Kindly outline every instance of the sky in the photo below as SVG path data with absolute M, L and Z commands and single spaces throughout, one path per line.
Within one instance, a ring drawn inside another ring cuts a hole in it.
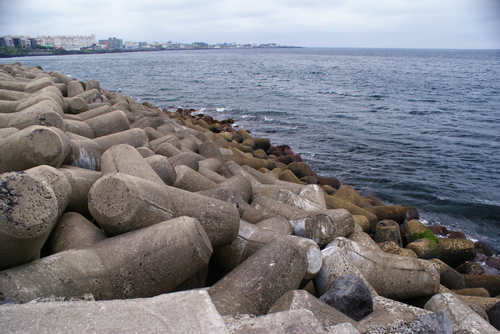
M 129 41 L 154 43 L 171 41 L 184 43 L 205 42 L 210 44 L 223 43 L 275 43 L 292 46 L 315 47 L 421 48 L 464 49 L 500 49 L 500 0 L 246 0 L 39 0 L 0 0 L 0 35 L 29 35 L 33 37 L 40 35 L 86 35 L 95 34 L 98 40 L 114 37 Z

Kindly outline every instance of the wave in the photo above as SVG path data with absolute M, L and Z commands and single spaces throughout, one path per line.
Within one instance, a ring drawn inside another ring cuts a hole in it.
M 413 110 L 409 112 L 407 112 L 411 115 L 423 115 L 438 114 L 442 114 L 442 111 L 438 110 Z

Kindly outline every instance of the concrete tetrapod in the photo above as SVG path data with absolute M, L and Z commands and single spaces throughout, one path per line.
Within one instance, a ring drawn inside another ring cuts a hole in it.
M 382 296 L 393 299 L 398 300 L 436 294 L 439 290 L 439 271 L 435 264 L 425 260 L 415 258 L 411 258 L 388 253 L 364 246 L 346 238 L 340 237 L 334 240 L 330 245 L 336 246 L 343 250 L 349 259 L 360 271 L 373 288 Z
M 99 179 L 92 187 L 89 192 L 89 210 L 100 226 L 108 235 L 112 236 L 141 228 L 176 217 L 185 215 L 199 219 L 214 246 L 229 245 L 235 238 L 238 232 L 240 216 L 238 210 L 234 204 L 229 203 L 172 187 L 155 183 L 144 179 L 120 173 L 110 173 Z
M 369 283 L 357 267 L 350 261 L 342 250 L 335 246 L 329 245 L 324 249 L 322 251 L 322 266 L 318 273 L 314 278 L 314 284 L 316 292 L 320 296 L 326 293 L 335 279 L 348 275 L 355 275 L 361 278 L 370 291 L 373 298 L 379 295 Z
M 52 254 L 71 249 L 83 248 L 91 246 L 107 238 L 104 232 L 80 214 L 75 212 L 65 212 L 57 223 L 52 231 L 50 236 L 47 242 L 50 253 Z
M 213 258 L 222 268 L 228 272 L 232 270 L 263 246 L 272 240 L 286 234 L 284 233 L 277 233 L 272 230 L 261 228 L 245 221 L 240 221 L 240 226 L 237 238 L 229 245 L 214 249 Z M 287 234 L 291 235 L 291 231 Z
M 346 315 L 310 294 L 304 290 L 293 290 L 286 293 L 281 297 L 276 302 L 269 311 L 269 315 L 271 313 L 293 310 L 305 309 L 311 311 L 318 320 L 322 323 L 323 327 L 326 327 L 343 323 L 348 322 L 356 328 L 362 331 L 364 328 L 355 321 Z
M 48 166 L 41 166 L 22 172 L 13 172 L 0 174 L 0 203 L 2 207 L 0 214 L 0 271 L 9 268 L 40 258 L 40 252 L 52 229 L 68 203 L 71 191 L 71 187 L 65 175 L 55 168 Z
M 23 265 L 0 272 L 0 291 L 7 299 L 26 302 L 39 297 L 58 296 L 64 297 L 79 296 L 90 293 L 97 299 L 120 299 L 148 297 L 172 291 L 175 287 L 207 264 L 212 253 L 212 247 L 205 231 L 196 219 L 188 217 L 179 217 L 174 219 L 102 241 L 88 248 L 64 251 Z
M 76 167 L 79 167 L 91 170 L 100 170 L 101 157 L 103 152 L 102 147 L 98 143 L 91 139 L 75 134 L 66 131 L 69 139 L 70 151 L 63 163 L 64 165 L 68 165 Z
M 54 127 L 64 130 L 67 130 L 62 117 L 58 112 L 53 110 L 55 106 L 59 107 L 56 102 L 50 99 L 40 101 L 40 102 L 24 110 L 13 113 L 6 114 L 0 113 L 0 127 L 14 127 L 21 129 L 34 125 L 38 125 Z M 48 107 L 44 105 L 49 104 Z
M 432 297 L 425 305 L 425 309 L 436 312 L 440 310 L 446 311 L 450 315 L 454 330 L 466 330 L 470 333 L 490 334 L 499 333 L 499 331 L 458 298 L 450 293 L 439 293 Z
M 6 333 L 60 334 L 75 333 L 98 333 L 103 334 L 120 333 L 124 334 L 149 333 L 170 333 L 225 334 L 229 333 L 222 318 L 217 312 L 206 290 L 191 290 L 181 292 L 164 294 L 150 298 L 144 298 L 121 300 L 55 302 L 16 304 L 0 308 L 0 317 L 2 321 L 2 331 Z
M 62 131 L 56 128 L 48 127 L 37 125 L 33 125 L 10 135 L 0 141 L 0 173 L 15 171 L 20 171 L 43 164 L 58 167 L 61 165 L 70 151 L 70 143 L 66 134 Z
M 208 291 L 217 309 L 221 315 L 231 315 L 246 314 L 261 315 L 266 314 L 275 302 L 288 291 L 297 289 L 307 272 L 308 265 L 308 252 L 302 244 L 293 236 L 284 236 L 271 241 L 257 251 L 246 260 L 211 287 Z
M 135 148 L 127 144 L 119 144 L 110 148 L 103 153 L 101 157 L 101 170 L 102 174 L 117 172 L 142 178 L 159 184 L 163 184 L 163 180 L 159 176 Z

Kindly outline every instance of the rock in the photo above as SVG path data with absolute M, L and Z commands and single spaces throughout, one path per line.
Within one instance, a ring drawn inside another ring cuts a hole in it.
M 496 328 L 498 330 L 500 330 L 500 302 L 499 302 L 490 308 L 486 310 L 486 312 L 489 318 L 490 324 Z
M 483 267 L 478 263 L 474 262 L 468 262 L 460 265 L 456 267 L 456 269 L 459 273 L 464 274 L 483 275 L 484 271 Z
M 500 258 L 498 257 L 490 257 L 485 261 L 486 265 L 491 267 L 497 270 L 500 270 Z
M 467 239 L 464 233 L 460 231 L 454 231 L 448 234 L 447 238 L 452 239 Z
M 347 275 L 334 280 L 328 291 L 319 298 L 321 300 L 350 317 L 356 321 L 359 321 L 372 312 L 373 312 L 373 302 L 369 290 L 361 279 L 354 275 Z
M 493 256 L 494 254 L 494 253 L 491 249 L 491 248 L 486 245 L 485 245 L 480 242 L 476 242 L 475 244 L 475 248 L 478 253 L 481 253 L 489 257 Z
M 449 233 L 449 232 L 445 226 L 437 225 L 430 225 L 426 227 L 431 230 L 435 235 L 444 236 L 448 235 Z

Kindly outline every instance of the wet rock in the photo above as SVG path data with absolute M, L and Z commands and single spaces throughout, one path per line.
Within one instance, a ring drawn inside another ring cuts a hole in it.
M 445 226 L 435 225 L 431 225 L 426 227 L 431 230 L 435 235 L 444 236 L 448 235 L 449 233 L 449 232 Z
M 456 270 L 462 274 L 483 275 L 484 271 L 483 267 L 478 263 L 474 262 L 469 262 L 461 264 L 457 268 L 456 266 Z
M 498 257 L 490 257 L 485 261 L 486 265 L 491 267 L 497 270 L 500 270 L 500 258 Z
M 460 231 L 454 231 L 448 234 L 447 238 L 454 239 L 467 239 L 464 233 Z

